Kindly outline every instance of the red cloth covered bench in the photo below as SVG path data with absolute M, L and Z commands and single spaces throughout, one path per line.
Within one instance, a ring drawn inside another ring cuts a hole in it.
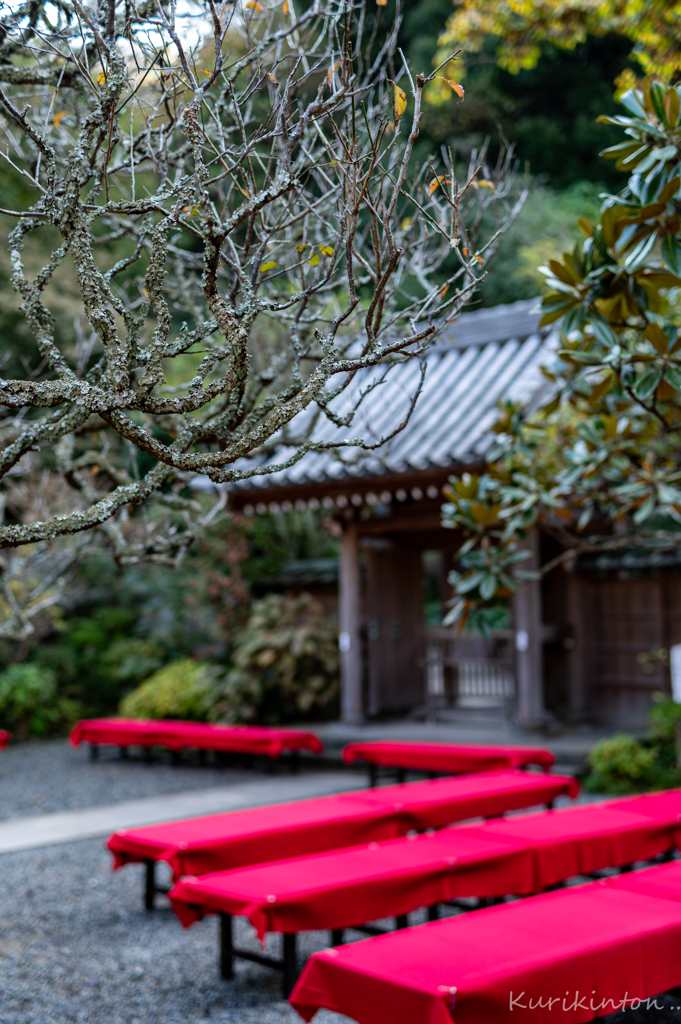
M 444 743 L 388 741 L 350 743 L 345 746 L 342 753 L 343 761 L 348 765 L 358 761 L 368 762 L 370 769 L 370 781 L 372 785 L 376 783 L 378 767 L 397 769 L 402 781 L 407 770 L 457 774 L 489 770 L 518 768 L 535 765 L 548 772 L 555 762 L 555 756 L 547 748 L 504 745 L 500 746 Z
M 303 730 L 249 726 L 221 725 L 183 721 L 107 718 L 80 721 L 71 729 L 70 742 L 75 747 L 84 742 L 91 744 L 91 752 L 96 752 L 99 745 L 113 745 L 122 748 L 137 746 L 148 748 L 159 746 L 165 747 L 176 753 L 185 749 L 194 749 L 262 755 L 272 759 L 278 758 L 284 750 L 296 753 L 303 749 L 319 755 L 323 752 L 323 743 L 314 733 Z
M 12 737 L 11 732 L 4 730 L 0 730 L 0 749 L 4 748 Z
M 153 907 L 154 863 L 160 860 L 169 862 L 175 877 L 206 873 L 404 835 L 411 830 L 423 830 L 478 816 L 491 817 L 512 810 L 552 803 L 559 795 L 576 796 L 580 787 L 573 777 L 513 771 L 504 771 L 425 781 L 243 810 L 115 832 L 107 842 L 117 868 L 132 861 L 147 864 L 146 906 Z
M 322 1007 L 345 1015 L 362 1024 L 508 1024 L 565 1020 L 578 1024 L 651 998 L 681 983 L 681 877 L 678 864 L 668 864 L 627 875 L 552 892 L 316 953 L 309 959 L 289 1000 L 306 1022 Z
M 437 917 L 437 904 L 463 897 L 485 898 L 529 894 L 574 876 L 649 859 L 674 848 L 681 836 L 675 813 L 658 819 L 597 804 L 489 821 L 479 826 L 455 826 L 431 833 L 195 877 L 182 878 L 169 893 L 172 907 L 186 928 L 208 913 L 221 914 L 221 966 L 224 976 L 231 977 L 233 956 L 245 952 L 233 948 L 231 915 L 246 915 L 261 939 L 271 930 L 288 936 L 288 951 L 284 944 L 285 994 L 289 993 L 295 970 L 295 933 L 304 930 L 331 930 L 334 944 L 342 942 L 342 929 L 393 916 L 404 926 L 407 913 L 426 905 L 433 920 Z

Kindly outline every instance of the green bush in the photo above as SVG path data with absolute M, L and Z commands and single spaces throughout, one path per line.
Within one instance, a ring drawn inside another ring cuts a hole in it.
M 27 739 L 32 736 L 41 737 L 53 732 L 63 731 L 82 715 L 82 707 L 79 702 L 58 695 L 55 674 L 47 668 L 31 662 L 13 664 L 0 674 L 0 725 L 11 730 L 17 739 Z
M 588 757 L 590 772 L 584 783 L 584 790 L 618 795 L 675 786 L 680 783 L 672 746 L 672 757 L 669 750 L 652 739 L 641 741 L 630 735 L 621 733 L 602 741 L 594 746 Z
M 654 702 L 649 712 L 650 731 L 651 737 L 660 742 L 675 745 L 675 723 L 681 721 L 681 704 L 676 703 L 671 699 L 662 694 L 655 694 L 653 698 Z
M 339 666 L 336 624 L 324 614 L 308 593 L 293 597 L 271 594 L 254 603 L 247 625 L 236 634 L 232 668 L 214 690 L 211 718 L 216 721 L 273 724 L 294 720 L 300 716 L 318 718 L 335 713 L 339 687 Z
M 119 713 L 124 717 L 205 721 L 208 716 L 210 695 L 214 692 L 219 671 L 214 665 L 189 659 L 182 659 L 168 664 L 157 671 L 124 699 L 119 706 Z

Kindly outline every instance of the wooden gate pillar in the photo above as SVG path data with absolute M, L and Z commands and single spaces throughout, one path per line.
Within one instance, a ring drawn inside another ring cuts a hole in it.
M 540 725 L 545 721 L 545 712 L 543 690 L 542 610 L 540 580 L 523 582 L 513 600 L 513 613 L 515 637 L 518 721 L 521 725 L 530 728 Z M 539 532 L 535 527 L 529 534 L 524 546 L 530 551 L 530 557 L 519 563 L 519 569 L 527 571 L 539 569 Z
M 341 717 L 344 722 L 355 723 L 363 720 L 363 690 L 361 636 L 361 590 L 358 533 L 356 524 L 350 523 L 344 526 L 341 543 L 339 585 L 339 639 L 341 686 Z

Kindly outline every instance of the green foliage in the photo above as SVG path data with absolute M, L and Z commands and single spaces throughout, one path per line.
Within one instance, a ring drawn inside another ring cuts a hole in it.
M 219 721 L 273 724 L 294 720 L 302 716 L 307 718 L 333 714 L 338 693 L 339 671 L 336 626 L 322 612 L 309 595 L 290 597 L 271 594 L 254 603 L 247 625 L 237 634 L 233 658 L 234 666 L 214 690 L 211 718 Z
M 644 790 L 654 785 L 656 752 L 653 748 L 647 748 L 634 737 L 627 734 L 618 734 L 595 745 L 589 756 L 590 774 L 585 783 L 586 791 L 622 794 Z
M 681 292 L 681 86 L 669 88 L 648 78 L 641 88 L 628 90 L 621 98 L 627 114 L 603 119 L 624 129 L 627 140 L 604 151 L 630 178 L 617 195 L 605 195 L 597 220 L 582 217 L 578 223 L 585 241 L 544 268 L 550 290 L 543 298 L 544 325 L 560 322 L 560 347 L 555 365 L 544 370 L 550 390 L 548 405 L 528 417 L 519 406 L 506 405 L 495 428 L 499 442 L 489 454 L 489 471 L 477 483 L 486 510 L 478 516 L 470 499 L 453 488 L 443 514 L 446 524 L 463 529 L 466 540 L 462 551 L 470 561 L 470 551 L 483 557 L 497 585 L 485 588 L 493 602 L 500 588 L 517 589 L 523 571 L 507 571 L 507 557 L 527 530 L 537 524 L 573 553 L 635 547 L 654 551 L 678 549 L 681 544 L 681 350 L 679 299 Z M 478 611 L 491 601 L 481 592 L 469 592 L 468 599 Z M 457 596 L 465 596 L 466 577 L 454 580 Z
M 60 692 L 84 702 L 89 714 L 106 713 L 116 706 L 122 692 L 138 684 L 162 665 L 167 656 L 166 646 L 155 637 L 145 638 L 133 635 L 139 611 L 134 605 L 112 604 L 104 607 L 94 607 L 89 615 L 76 615 L 66 621 L 64 629 L 56 634 L 52 642 L 40 644 L 32 653 L 32 661 L 50 670 L 58 681 Z
M 675 744 L 675 732 L 676 724 L 681 722 L 681 705 L 661 694 L 655 694 L 653 704 L 649 712 L 650 731 L 651 737 L 660 743 Z
M 183 659 L 169 664 L 158 670 L 120 703 L 119 712 L 123 717 L 204 721 L 208 718 L 210 694 L 215 686 L 219 670 L 216 666 L 190 659 Z
M 41 737 L 68 727 L 81 715 L 82 709 L 78 702 L 58 696 L 55 676 L 48 668 L 30 663 L 13 664 L 0 674 L 0 722 L 14 733 L 16 739 L 27 739 L 31 737 Z
M 681 783 L 681 778 L 677 764 L 676 723 L 681 722 L 681 706 L 662 694 L 655 694 L 653 704 L 648 714 L 649 734 L 643 741 L 627 734 L 618 734 L 597 744 L 588 757 L 590 772 L 583 786 L 587 791 L 619 794 L 675 787 Z

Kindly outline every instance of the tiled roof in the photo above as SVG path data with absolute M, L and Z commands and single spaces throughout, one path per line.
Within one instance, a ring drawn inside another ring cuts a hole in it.
M 520 401 L 524 406 L 537 404 L 545 393 L 546 384 L 539 367 L 549 360 L 555 337 L 538 328 L 537 299 L 463 314 L 439 343 L 428 351 L 424 386 L 407 427 L 377 450 L 368 453 L 356 448 L 342 448 L 332 452 L 308 452 L 296 465 L 282 471 L 260 475 L 230 486 L 249 491 L 371 477 L 437 468 L 459 467 L 480 462 L 492 440 L 491 428 L 498 417 L 498 400 Z M 405 418 L 421 372 L 417 360 L 395 364 L 382 382 L 364 397 L 350 427 L 340 428 L 322 417 L 312 433 L 315 440 L 333 441 L 360 437 L 369 442 L 382 438 Z M 331 406 L 340 417 L 351 410 L 361 393 L 385 374 L 385 368 L 375 367 L 359 375 Z M 281 445 L 275 453 L 261 459 L 242 460 L 237 466 L 272 465 L 280 462 L 294 451 Z M 292 430 L 303 424 L 307 411 L 292 423 Z

